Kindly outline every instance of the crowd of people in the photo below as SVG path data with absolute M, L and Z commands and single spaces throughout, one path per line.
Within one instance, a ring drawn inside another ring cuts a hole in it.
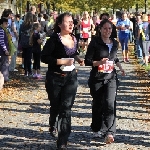
M 18 52 L 22 51 L 22 66 L 24 69 L 24 75 L 36 79 L 41 79 L 40 64 L 42 62 L 48 65 L 48 70 L 46 73 L 45 87 L 50 101 L 50 108 L 49 129 L 51 136 L 57 138 L 57 146 L 58 150 L 67 150 L 67 143 L 71 130 L 71 109 L 74 102 L 78 84 L 77 79 L 77 72 L 75 68 L 75 61 L 79 63 L 82 66 L 91 66 L 90 76 L 87 82 L 89 86 L 91 95 L 93 99 L 92 104 L 92 118 L 91 129 L 96 137 L 104 138 L 104 142 L 107 144 L 113 143 L 116 131 L 116 110 L 117 78 L 115 66 L 117 66 L 124 76 L 125 72 L 121 65 L 120 61 L 117 57 L 117 52 L 120 41 L 122 52 L 123 62 L 128 63 L 130 62 L 128 50 L 128 42 L 135 43 L 135 54 L 142 65 L 148 65 L 150 41 L 149 40 L 150 28 L 147 15 L 143 15 L 143 21 L 140 14 L 136 14 L 135 17 L 125 12 L 117 19 L 111 18 L 107 12 L 100 15 L 95 14 L 91 17 L 87 11 L 83 12 L 83 16 L 77 15 L 73 16 L 69 13 L 63 13 L 58 15 L 56 11 L 47 15 L 45 11 L 37 15 L 36 11 L 36 7 L 32 6 L 30 11 L 23 17 L 18 14 L 14 15 L 10 9 L 5 9 L 0 20 L 0 70 L 4 77 L 4 82 L 9 82 L 9 71 L 16 71 L 16 60 Z M 85 59 L 80 58 L 80 53 L 85 53 Z
M 45 44 L 47 39 L 51 36 L 54 31 L 54 26 L 58 13 L 55 11 L 48 14 L 44 11 L 37 14 L 35 6 L 32 6 L 30 10 L 26 15 L 22 16 L 18 14 L 14 15 L 10 9 L 5 9 L 1 17 L 1 30 L 0 30 L 2 41 L 3 41 L 4 28 L 8 29 L 14 46 L 13 50 L 7 48 L 5 49 L 3 43 L 1 43 L 2 49 L 1 54 L 2 52 L 1 63 L 4 64 L 1 70 L 2 70 L 4 76 L 5 82 L 9 81 L 9 71 L 17 71 L 16 66 L 16 60 L 18 52 L 22 51 L 22 66 L 24 69 L 26 76 L 32 76 L 35 78 L 42 78 L 40 71 L 40 56 L 41 50 Z M 74 15 L 73 18 L 74 27 L 73 32 L 77 40 L 78 48 L 78 52 L 86 53 L 88 45 L 93 37 L 100 35 L 99 29 L 99 25 L 102 20 L 106 19 L 110 20 L 113 24 L 113 28 L 112 32 L 111 37 L 116 39 L 118 38 L 121 45 L 123 58 L 123 62 L 129 63 L 128 45 L 129 41 L 135 44 L 135 56 L 137 57 L 140 64 L 148 66 L 149 58 L 149 46 L 150 48 L 149 36 L 150 32 L 149 31 L 150 25 L 149 27 L 148 17 L 145 13 L 142 17 L 142 15 L 138 13 L 136 15 L 130 14 L 124 11 L 121 16 L 115 19 L 112 18 L 108 13 L 104 13 L 99 16 L 96 12 L 92 17 L 86 10 L 82 15 Z M 9 44 L 11 40 L 7 40 L 8 33 L 4 41 Z M 11 59 L 9 59 L 8 55 L 10 55 L 10 51 L 16 51 L 11 53 Z M 39 24 L 39 26 L 35 28 L 34 24 Z M 3 27 L 3 24 L 8 24 L 7 27 Z M 7 55 L 6 57 L 3 54 Z M 10 60 L 10 63 L 7 61 Z M 9 46 L 7 44 L 5 46 Z M 28 41 L 31 40 L 31 42 Z

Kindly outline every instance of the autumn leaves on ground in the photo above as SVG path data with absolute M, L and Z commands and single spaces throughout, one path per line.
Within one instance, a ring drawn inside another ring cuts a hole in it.
M 133 48 L 134 50 L 133 45 L 130 45 L 130 53 L 131 51 L 130 56 L 133 60 L 134 59 L 133 65 L 135 66 L 135 76 L 137 76 L 139 80 L 138 81 L 138 85 L 134 91 L 135 93 L 139 93 L 139 96 L 143 96 L 144 97 L 140 100 L 138 100 L 139 102 L 139 104 L 143 105 L 141 106 L 147 109 L 149 117 L 150 115 L 150 78 L 148 77 L 147 76 L 147 72 L 143 66 L 139 65 L 136 59 L 135 58 Z M 138 116 L 141 118 L 139 119 L 144 119 L 143 116 Z M 150 119 L 146 119 L 145 121 L 148 122 L 146 121 L 150 121 Z
M 32 90 L 38 89 L 39 85 L 37 80 L 33 80 L 32 78 L 25 77 L 23 74 L 24 72 L 22 68 L 21 67 L 21 59 L 19 56 L 17 59 L 17 66 L 18 72 L 10 72 L 10 81 L 4 84 L 6 85 L 2 86 L 4 87 L 0 92 L 0 99 L 3 100 L 10 100 L 10 99 L 18 101 L 23 100 L 21 97 L 23 96 L 21 95 L 27 95 L 28 97 L 28 93 L 31 89 Z

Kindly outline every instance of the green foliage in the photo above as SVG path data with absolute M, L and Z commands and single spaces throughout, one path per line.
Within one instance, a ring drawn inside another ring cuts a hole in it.
M 71 11 L 72 13 L 76 13 L 81 12 L 86 10 L 87 11 L 97 10 L 100 11 L 102 7 L 103 8 L 107 8 L 106 9 L 110 8 L 119 9 L 123 8 L 126 9 L 130 8 L 136 4 L 137 3 L 139 4 L 139 8 L 142 7 L 144 7 L 145 1 L 145 0 L 111 0 L 78 0 L 80 1 L 74 0 L 41 0 L 30 0 L 30 3 L 37 6 L 39 3 L 43 3 L 46 9 L 49 4 L 50 8 L 50 9 L 54 9 L 64 11 Z M 27 0 L 22 0 L 22 3 L 23 11 L 27 10 L 26 9 L 26 4 Z M 20 4 L 21 0 L 17 0 L 17 4 L 18 8 L 21 8 Z M 45 4 L 49 3 L 48 5 L 47 5 Z M 147 1 L 148 3 L 148 0 Z

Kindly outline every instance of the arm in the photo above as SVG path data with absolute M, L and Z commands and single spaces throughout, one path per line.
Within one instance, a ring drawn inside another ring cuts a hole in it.
M 81 21 L 78 21 L 77 28 L 80 30 Z
M 142 34 L 142 29 L 139 29 L 138 32 L 138 36 L 137 36 L 139 40 L 140 36 L 141 32 Z
M 95 24 L 94 26 L 93 20 L 90 20 L 91 27 L 91 31 L 93 31 L 95 28 Z
M 121 26 L 119 25 L 119 21 L 117 21 L 116 25 L 116 29 L 121 30 Z
M 84 64 L 84 60 L 79 57 L 77 54 L 74 58 L 82 67 Z
M 145 32 L 145 35 L 149 35 L 149 25 L 148 25 Z
M 122 73 L 123 76 L 125 76 L 125 72 L 120 63 L 121 62 L 117 62 L 116 65 Z
M 43 41 L 40 37 L 40 34 L 38 34 L 37 39 L 38 44 L 41 45 Z M 34 36 L 34 35 L 33 34 L 33 36 Z M 36 37 L 35 36 L 35 38 L 36 38 Z
M 133 24 L 131 20 L 130 23 L 130 30 L 133 30 Z
M 138 27 L 138 36 L 137 36 L 139 40 L 140 36 L 141 32 L 142 34 L 142 25 L 141 23 Z
M 87 51 L 85 57 L 85 66 L 93 66 L 93 60 L 95 45 L 95 41 L 96 40 L 92 39 L 87 49 Z
M 18 35 L 15 22 L 12 22 L 12 29 L 15 35 L 16 39 L 18 39 Z

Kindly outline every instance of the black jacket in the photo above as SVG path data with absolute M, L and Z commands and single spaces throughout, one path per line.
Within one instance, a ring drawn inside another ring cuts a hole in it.
M 119 59 L 117 58 L 118 42 L 116 40 L 112 39 L 113 43 L 113 46 L 109 55 L 109 49 L 108 47 L 99 36 L 95 36 L 97 37 L 94 37 L 88 47 L 87 52 L 85 58 L 85 65 L 88 66 L 92 66 L 92 71 L 91 69 L 90 77 L 100 80 L 103 80 L 112 79 L 116 73 L 114 68 L 114 71 L 108 74 L 109 73 L 104 73 L 98 72 L 98 69 L 97 65 L 95 68 L 93 65 L 93 61 L 99 61 L 104 58 L 110 58 L 108 59 L 115 62 L 115 63 L 119 62 Z
M 60 69 L 61 65 L 57 65 L 57 59 L 66 58 L 74 58 L 74 56 L 78 55 L 77 48 L 75 53 L 69 57 L 66 53 L 64 46 L 61 41 L 57 33 L 53 33 L 50 38 L 51 39 L 48 39 L 45 45 L 41 54 L 41 61 L 46 64 L 48 64 L 48 70 L 54 72 L 65 73 Z

